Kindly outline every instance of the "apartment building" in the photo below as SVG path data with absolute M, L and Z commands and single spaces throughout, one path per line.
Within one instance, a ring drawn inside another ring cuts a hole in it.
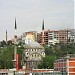
M 41 44 L 44 42 L 44 44 L 48 45 L 46 44 L 50 45 L 51 44 L 55 45 L 57 43 L 61 43 L 65 44 L 70 43 L 75 43 L 75 29 L 67 29 L 69 30 L 65 29 L 63 30 L 56 30 L 58 31 L 54 30 L 44 30 L 44 32 L 37 33 L 36 31 L 31 31 L 23 33 L 22 38 L 22 42 L 23 40 L 26 44 L 27 43 L 31 41 L 36 41 Z
M 59 35 L 58 31 L 52 31 L 54 30 L 48 32 L 48 45 L 54 44 L 53 45 L 56 43 L 59 43 Z
M 68 29 L 68 43 L 75 43 L 75 29 Z
M 42 32 L 38 33 L 38 41 L 41 45 L 43 41 L 43 36 L 44 38 L 44 44 L 48 44 L 48 30 L 46 31 L 44 31 L 44 37 Z
M 44 31 L 44 43 L 49 45 L 53 44 L 54 45 L 57 43 L 62 43 L 67 44 L 68 40 L 68 31 L 66 30 L 61 30 L 57 31 L 53 30 L 46 30 L 48 31 Z M 38 35 L 38 41 L 41 45 L 42 44 L 42 40 L 43 40 L 42 36 L 42 32 L 41 31 Z
M 63 74 L 61 75 L 75 75 L 75 55 L 68 54 L 66 57 L 63 57 L 59 59 L 55 60 L 54 65 L 54 69 L 55 71 L 59 71 L 59 72 Z
M 68 42 L 68 30 L 64 29 L 66 30 L 59 30 L 59 42 L 62 43 L 67 44 Z

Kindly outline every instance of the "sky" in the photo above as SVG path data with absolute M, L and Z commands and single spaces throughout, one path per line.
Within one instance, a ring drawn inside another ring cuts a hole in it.
M 15 19 L 16 17 L 17 29 L 17 34 L 18 36 L 22 35 L 22 33 L 29 31 L 35 31 L 39 32 L 42 31 L 42 26 L 43 20 L 44 18 L 45 30 L 51 29 L 49 30 L 57 30 L 70 28 L 74 28 L 74 8 L 75 10 L 74 5 L 74 0 L 0 0 L 0 41 L 3 40 L 5 40 L 5 35 L 6 35 L 5 33 L 7 29 L 8 35 L 8 39 L 12 39 L 14 36 L 14 29 Z

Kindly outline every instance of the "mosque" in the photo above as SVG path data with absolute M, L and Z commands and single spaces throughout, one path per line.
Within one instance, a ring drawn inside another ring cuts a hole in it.
M 35 68 L 33 69 L 38 69 L 38 65 L 42 62 L 42 58 L 45 57 L 45 51 L 43 46 L 44 42 L 44 21 L 43 19 L 42 30 L 42 45 L 41 45 L 37 42 L 33 40 L 29 39 L 30 40 L 32 40 L 27 42 L 29 43 L 25 43 L 25 44 L 22 56 L 22 68 L 25 69 L 30 69 Z M 16 23 L 16 18 L 15 21 L 15 33 L 14 38 L 15 36 L 15 43 L 14 41 L 15 47 L 14 53 L 15 51 L 14 56 L 14 60 L 16 60 L 17 49 L 16 45 L 17 47 L 17 42 L 16 44 L 17 40 L 17 36 L 16 32 L 17 28 Z M 7 41 L 7 30 L 6 32 L 6 43 Z M 27 37 L 28 39 L 28 36 L 31 36 L 29 33 Z M 33 35 L 32 36 L 33 38 Z
M 44 50 L 44 47 L 37 42 L 34 41 L 31 41 L 26 44 L 24 48 L 22 59 L 23 60 L 23 69 L 31 69 L 34 68 L 34 69 L 37 69 L 39 64 L 42 62 L 42 58 L 45 57 L 45 50 Z M 42 25 L 42 33 L 44 33 L 44 23 L 43 23 L 43 25 Z M 44 44 L 44 34 L 42 34 L 43 41 L 42 44 Z M 44 22 L 44 21 L 43 21 Z

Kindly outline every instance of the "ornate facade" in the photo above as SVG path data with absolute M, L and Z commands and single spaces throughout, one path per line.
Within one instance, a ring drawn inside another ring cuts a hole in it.
M 45 54 L 44 49 L 39 43 L 35 42 L 31 42 L 25 45 L 25 49 L 23 53 L 23 58 L 24 64 L 23 65 L 24 67 L 29 69 L 32 68 L 38 68 L 38 63 L 39 65 L 42 60 L 42 57 L 45 57 Z

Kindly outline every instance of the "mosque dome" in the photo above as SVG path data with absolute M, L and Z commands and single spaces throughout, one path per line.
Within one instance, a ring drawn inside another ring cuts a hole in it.
M 43 47 L 37 42 L 31 41 L 33 42 L 28 42 L 30 43 L 26 44 L 26 47 L 39 47 L 37 48 Z

